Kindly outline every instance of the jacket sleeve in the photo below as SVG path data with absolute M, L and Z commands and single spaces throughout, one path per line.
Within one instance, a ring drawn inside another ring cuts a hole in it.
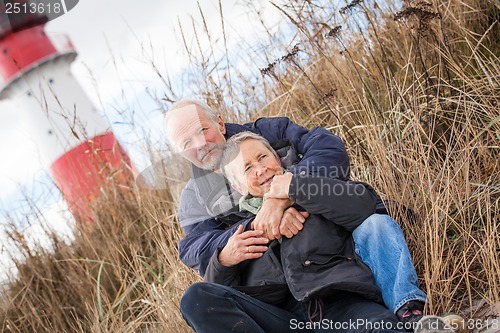
M 244 224 L 246 231 L 250 226 L 251 219 L 247 219 L 235 224 L 229 229 L 225 229 L 226 225 L 218 221 L 214 218 L 210 218 L 196 224 L 189 228 L 184 228 L 186 235 L 178 244 L 179 256 L 181 261 L 188 266 L 199 271 L 200 275 L 204 276 L 211 257 L 216 252 L 218 248 L 223 248 L 226 244 L 228 240 L 236 230 L 238 225 Z
M 206 209 L 200 202 L 197 192 L 195 188 L 197 183 L 191 178 L 182 191 L 180 197 L 180 201 L 177 215 L 179 222 L 183 228 L 186 233 L 191 229 L 198 223 L 213 218 L 208 213 Z
M 272 142 L 283 139 L 289 139 L 298 153 L 300 160 L 290 171 L 296 174 L 303 174 L 347 180 L 349 179 L 349 158 L 344 145 L 341 139 L 329 131 L 322 127 L 316 127 L 309 130 L 292 122 L 289 118 L 283 117 L 278 117 L 274 118 L 260 118 L 253 123 L 253 128 L 256 130 L 269 141 Z
M 350 181 L 345 181 L 323 177 L 317 177 L 294 175 L 290 184 L 289 191 L 289 197 L 297 204 L 310 213 L 323 215 L 327 219 L 351 231 L 361 224 L 365 219 L 374 213 L 376 208 L 377 196 L 372 187 L 365 183 Z
M 210 259 L 204 278 L 205 281 L 219 284 L 227 286 L 234 286 L 239 285 L 239 274 L 238 266 L 231 266 L 227 267 L 222 265 L 219 261 L 218 256 L 222 248 L 218 248 L 214 253 Z

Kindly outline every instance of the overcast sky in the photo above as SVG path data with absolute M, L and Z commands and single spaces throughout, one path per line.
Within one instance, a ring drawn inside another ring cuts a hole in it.
M 181 51 L 183 47 L 179 36 L 178 22 L 183 23 L 188 43 L 195 42 L 190 30 L 192 15 L 200 25 L 199 11 L 196 0 L 154 0 L 134 1 L 112 0 L 81 0 L 76 7 L 64 15 L 48 23 L 45 28 L 46 34 L 67 34 L 79 55 L 72 66 L 73 74 L 91 98 L 108 119 L 116 135 L 130 153 L 135 164 L 140 168 L 146 167 L 148 162 L 140 152 L 149 134 L 155 140 L 162 142 L 161 111 L 150 95 L 161 96 L 164 85 L 149 63 L 152 58 L 160 72 L 174 80 L 182 74 L 188 62 Z M 30 137 L 30 129 L 26 121 L 27 115 L 16 109 L 7 101 L 2 101 L 0 107 L 0 226 L 7 220 L 4 215 L 25 211 L 21 208 L 24 196 L 30 196 L 40 207 L 42 213 L 51 218 L 38 218 L 63 232 L 68 229 L 60 211 L 66 209 L 60 197 L 53 187 L 36 144 L 36 138 Z M 226 29 L 230 39 L 229 48 L 242 47 L 237 38 L 244 38 L 247 42 L 258 37 L 255 30 L 256 22 L 246 15 L 249 9 L 243 6 L 241 1 L 222 0 Z M 212 37 L 216 39 L 222 36 L 218 2 L 214 0 L 206 1 L 199 1 Z M 252 5 L 265 8 L 264 13 L 269 22 L 282 20 L 279 14 L 266 0 L 254 0 Z M 7 241 L 0 235 L 1 252 L 0 263 L 5 260 Z M 32 236 L 41 232 L 40 226 L 36 225 L 26 229 Z
M 160 137 L 161 111 L 149 94 L 160 96 L 164 86 L 148 61 L 152 58 L 162 74 L 175 79 L 186 65 L 186 60 L 181 51 L 182 47 L 178 31 L 178 20 L 183 23 L 188 43 L 194 43 L 193 36 L 189 35 L 191 14 L 199 21 L 199 11 L 195 0 L 176 1 L 172 0 L 123 1 L 117 0 L 84 0 L 68 13 L 48 23 L 45 29 L 49 35 L 63 33 L 68 35 L 78 52 L 78 57 L 72 67 L 73 74 L 97 105 L 105 114 L 119 138 L 129 150 L 135 150 L 140 144 L 148 130 L 156 131 L 155 137 Z M 42 159 L 36 145 L 36 138 L 30 137 L 30 128 L 25 120 L 26 115 L 12 107 L 9 102 L 0 102 L 0 152 L 2 159 L 0 166 L 0 201 L 8 201 L 18 190 L 18 186 L 32 180 L 47 177 L 40 169 Z M 255 39 L 254 23 L 244 14 L 249 10 L 238 1 L 222 0 L 228 34 L 235 28 L 240 35 Z M 217 1 L 200 1 L 211 34 L 216 38 L 222 35 L 218 5 Z M 271 20 L 279 17 L 276 10 L 265 1 L 253 1 L 267 7 L 267 15 Z M 145 162 L 133 151 L 136 165 L 143 167 Z

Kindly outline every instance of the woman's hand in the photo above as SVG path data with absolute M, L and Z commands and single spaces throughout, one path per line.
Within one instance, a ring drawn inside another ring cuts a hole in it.
M 288 198 L 284 199 L 268 198 L 270 199 L 265 200 L 255 218 L 252 223 L 252 229 L 264 231 L 263 232 L 262 236 L 268 238 L 269 240 L 273 240 L 281 237 L 280 226 L 284 213 L 287 208 L 291 206 L 291 202 Z
M 265 199 L 271 198 L 284 199 L 289 199 L 289 189 L 291 181 L 293 174 L 289 172 L 284 173 L 286 174 L 281 175 L 277 175 L 273 178 L 270 189 L 264 196 Z
M 260 258 L 267 249 L 265 245 L 270 241 L 266 238 L 262 236 L 264 231 L 260 230 L 255 230 L 243 231 L 244 227 L 243 225 L 239 225 L 235 233 L 229 239 L 226 245 L 219 254 L 218 260 L 222 265 L 227 267 L 236 265 L 246 260 Z

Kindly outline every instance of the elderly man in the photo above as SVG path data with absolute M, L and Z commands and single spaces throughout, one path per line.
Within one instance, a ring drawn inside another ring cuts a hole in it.
M 204 103 L 194 100 L 181 100 L 166 113 L 165 126 L 170 143 L 187 159 L 193 164 L 192 177 L 182 192 L 178 217 L 187 236 L 179 243 L 180 258 L 187 265 L 198 270 L 203 275 L 211 257 L 218 249 L 222 249 L 236 230 L 236 225 L 243 224 L 245 230 L 261 231 L 263 237 L 250 237 L 233 244 L 233 251 L 244 251 L 245 259 L 258 258 L 259 254 L 253 252 L 254 246 L 263 246 L 269 241 L 284 236 L 289 238 L 299 233 L 308 214 L 299 212 L 291 206 L 289 200 L 274 198 L 265 201 L 255 218 L 239 211 L 237 207 L 239 195 L 233 191 L 218 170 L 222 149 L 226 139 L 237 133 L 249 130 L 261 135 L 278 148 L 282 142 L 290 143 L 299 159 L 292 162 L 291 173 L 349 180 L 349 160 L 341 139 L 321 127 L 308 130 L 291 122 L 288 118 L 262 118 L 252 123 L 243 125 L 224 123 L 222 117 Z M 354 230 L 353 235 L 356 246 L 356 252 L 371 269 L 387 307 L 396 314 L 402 322 L 416 321 L 421 317 L 426 295 L 417 287 L 417 278 L 404 237 L 398 225 L 388 217 L 364 222 Z M 384 211 L 383 205 L 379 199 L 376 212 Z

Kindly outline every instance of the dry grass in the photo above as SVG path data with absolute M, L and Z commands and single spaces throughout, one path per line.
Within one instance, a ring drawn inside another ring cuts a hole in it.
M 95 227 L 89 229 L 88 225 L 82 225 L 77 232 L 75 241 L 70 246 L 54 238 L 54 253 L 29 250 L 20 234 L 10 236 L 24 249 L 26 261 L 18 262 L 19 275 L 17 281 L 11 284 L 2 319 L 2 332 L 128 332 L 145 331 L 149 328 L 172 332 L 185 332 L 186 328 L 178 310 L 179 298 L 186 286 L 198 278 L 194 272 L 182 266 L 178 260 L 176 242 L 181 236 L 180 226 L 175 222 L 172 198 L 167 191 L 155 192 L 136 192 L 131 187 L 131 194 L 126 197 L 110 195 L 102 207 L 96 209 Z
M 226 54 L 220 60 L 212 53 L 185 47 L 196 74 L 200 95 L 235 120 L 253 119 L 262 115 L 285 115 L 308 127 L 322 125 L 344 138 L 352 161 L 352 177 L 372 183 L 382 196 L 414 209 L 418 217 L 416 221 L 400 218 L 423 288 L 429 296 L 429 311 L 435 313 L 457 311 L 471 305 L 475 299 L 484 299 L 490 304 L 500 303 L 500 174 L 499 169 L 500 115 L 500 73 L 498 23 L 500 8 L 494 2 L 475 0 L 391 2 L 356 1 L 342 7 L 327 1 L 321 5 L 308 1 L 291 1 L 275 5 L 296 34 L 268 35 L 269 40 L 248 48 L 247 59 L 237 59 L 255 71 L 238 70 L 235 59 Z M 188 332 L 178 310 L 178 301 L 185 286 L 199 278 L 177 260 L 176 245 L 182 233 L 175 220 L 173 199 L 168 192 L 144 193 L 131 189 L 132 197 L 112 199 L 98 214 L 98 227 L 90 232 L 78 232 L 76 242 L 70 246 L 54 239 L 55 253 L 26 253 L 27 261 L 19 264 L 19 279 L 11 285 L 0 316 L 0 329 L 6 332 Z M 204 28 L 201 13 L 202 31 L 197 38 L 215 39 Z M 166 84 L 166 96 L 177 96 Z M 223 47 L 230 32 L 224 30 Z

